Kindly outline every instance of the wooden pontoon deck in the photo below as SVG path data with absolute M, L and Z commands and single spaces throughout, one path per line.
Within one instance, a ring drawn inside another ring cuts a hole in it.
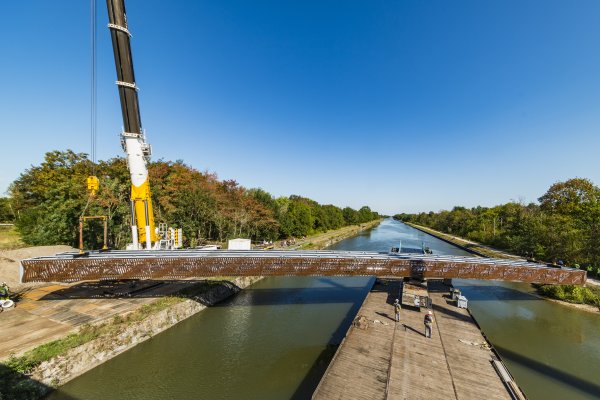
M 458 308 L 447 298 L 447 291 L 428 291 L 433 300 L 434 325 L 432 339 L 425 338 L 423 320 L 425 310 L 403 306 L 400 323 L 394 322 L 393 300 L 398 297 L 400 285 L 398 281 L 390 281 L 387 285 L 376 284 L 365 300 L 356 318 L 366 317 L 370 326 L 365 330 L 355 326 L 351 327 L 314 394 L 312 399 L 439 399 L 474 400 L 509 399 L 513 398 L 492 364 L 494 353 L 486 346 L 487 342 L 467 310 Z

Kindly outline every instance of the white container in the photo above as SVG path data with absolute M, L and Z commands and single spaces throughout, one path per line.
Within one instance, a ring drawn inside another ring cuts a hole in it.
M 236 239 L 232 239 L 228 241 L 228 249 L 231 250 L 251 250 L 251 240 L 249 239 L 237 238 Z
M 468 306 L 468 301 L 466 297 L 461 295 L 462 296 L 458 296 L 457 303 L 457 307 L 460 308 L 465 308 L 465 310 Z

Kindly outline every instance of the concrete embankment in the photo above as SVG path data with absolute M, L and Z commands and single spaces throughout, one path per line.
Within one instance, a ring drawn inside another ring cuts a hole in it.
M 400 280 L 384 281 L 380 280 L 366 297 L 353 326 L 349 330 L 315 392 L 313 399 L 457 399 L 507 399 L 524 397 L 482 334 L 477 324 L 467 310 L 457 308 L 449 298 L 447 287 L 430 287 L 429 294 L 433 301 L 434 326 L 431 339 L 424 336 L 423 314 L 419 308 L 403 306 L 399 323 L 394 320 L 393 299 L 400 297 Z
M 207 307 L 220 302 L 258 281 L 262 277 L 238 277 L 230 282 L 226 281 L 215 282 L 209 289 L 190 299 L 186 299 L 158 312 L 150 314 L 144 319 L 121 325 L 108 333 L 80 346 L 70 350 L 58 357 L 53 358 L 40 364 L 32 373 L 32 378 L 48 386 L 56 386 L 64 383 L 80 375 L 127 350 L 201 311 Z

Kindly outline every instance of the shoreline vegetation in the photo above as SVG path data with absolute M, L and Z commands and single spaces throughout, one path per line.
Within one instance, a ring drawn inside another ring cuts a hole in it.
M 491 249 L 502 249 L 498 257 L 514 254 L 528 260 L 562 266 L 563 265 L 585 270 L 589 278 L 600 278 L 600 188 L 591 181 L 583 178 L 575 178 L 555 183 L 535 202 L 527 204 L 515 201 L 492 207 L 455 207 L 451 210 L 414 214 L 398 214 L 393 217 L 401 221 L 427 227 L 445 235 L 463 238 L 467 248 L 473 247 L 476 242 L 484 255 Z M 594 285 L 587 287 L 541 285 L 536 287 L 540 295 L 562 301 L 566 304 L 578 304 L 597 311 L 600 306 L 600 287 Z
M 181 161 L 157 160 L 148 164 L 152 193 L 152 204 L 155 220 L 183 230 L 183 245 L 190 248 L 209 243 L 224 243 L 229 239 L 243 237 L 257 243 L 298 238 L 380 219 L 379 214 L 366 206 L 356 209 L 320 203 L 299 195 L 275 197 L 262 188 L 245 188 L 233 180 L 220 180 L 215 173 L 199 171 Z M 9 186 L 8 197 L 0 197 L 0 222 L 12 223 L 24 244 L 30 246 L 66 244 L 78 248 L 79 220 L 80 215 L 106 215 L 108 224 L 108 243 L 110 248 L 123 249 L 130 240 L 130 177 L 125 158 L 118 157 L 93 164 L 85 154 L 68 150 L 47 152 L 43 162 L 26 170 Z M 99 249 L 103 242 L 102 224 L 91 221 L 86 227 L 84 246 L 88 249 Z M 92 198 L 88 193 L 85 182 L 92 170 L 100 178 L 100 188 Z
M 0 399 L 41 399 L 55 388 L 166 329 L 206 308 L 223 300 L 261 279 L 261 277 L 240 277 L 230 280 L 206 280 L 170 296 L 162 297 L 151 303 L 144 305 L 125 315 L 118 315 L 110 320 L 94 325 L 84 325 L 79 330 L 64 337 L 38 346 L 17 357 L 13 355 L 0 363 Z M 289 248 L 300 249 L 321 249 L 341 240 L 354 236 L 379 224 L 381 218 L 364 224 L 348 226 L 339 229 L 308 236 Z
M 596 313 L 600 311 L 600 287 L 596 285 L 592 285 L 588 287 L 581 287 L 574 285 L 544 285 L 532 284 L 532 287 L 536 290 L 535 294 L 542 299 L 549 300 L 567 306 L 587 311 Z M 408 225 L 475 254 L 483 257 L 500 258 L 522 258 L 515 255 L 453 235 L 441 232 L 428 227 L 405 221 L 401 221 Z M 394 219 L 401 220 L 395 216 Z

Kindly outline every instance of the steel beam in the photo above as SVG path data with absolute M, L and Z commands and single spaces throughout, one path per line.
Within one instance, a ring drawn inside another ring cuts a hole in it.
M 197 277 L 226 276 L 371 276 L 475 279 L 551 284 L 585 284 L 586 271 L 568 268 L 555 268 L 519 260 L 493 259 L 488 258 L 348 251 L 302 251 L 180 250 L 170 251 L 125 251 L 93 252 L 84 256 L 74 253 L 62 253 L 54 256 L 26 259 L 21 262 L 22 282 L 72 282 L 90 280 L 125 279 L 181 279 Z

